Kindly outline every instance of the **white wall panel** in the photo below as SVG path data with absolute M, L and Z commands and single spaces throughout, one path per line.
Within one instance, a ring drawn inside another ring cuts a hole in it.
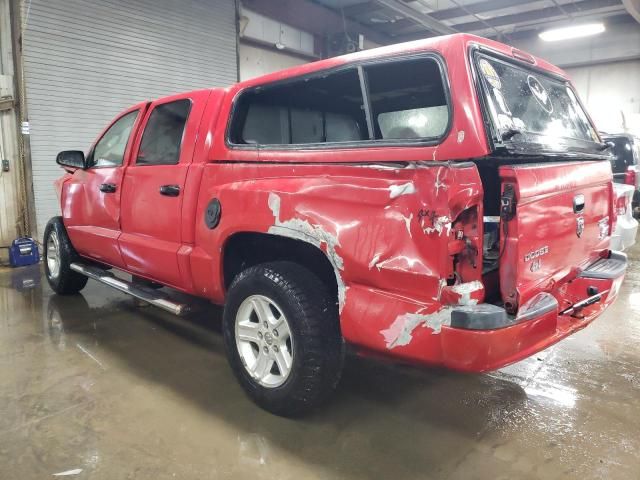
M 613 133 L 626 131 L 640 136 L 640 59 L 631 61 L 618 62 L 571 68 L 566 69 L 597 126 L 601 130 Z
M 241 80 L 245 80 L 287 68 L 306 63 L 307 61 L 297 56 L 290 55 L 283 52 L 278 52 L 270 49 L 241 43 L 239 47 L 240 69 L 240 74 Z

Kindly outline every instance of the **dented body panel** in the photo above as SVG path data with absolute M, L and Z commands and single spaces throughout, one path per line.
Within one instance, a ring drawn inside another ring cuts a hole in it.
M 57 183 L 69 236 L 81 255 L 220 304 L 226 300 L 225 258 L 235 236 L 248 233 L 287 238 L 320 249 L 333 271 L 343 339 L 362 350 L 410 361 L 472 371 L 490 370 L 526 357 L 585 326 L 614 300 L 622 277 L 593 279 L 579 276 L 591 263 L 608 255 L 609 234 L 597 226 L 613 220 L 610 198 L 604 193 L 611 177 L 601 162 L 531 167 L 502 166 L 494 181 L 515 183 L 522 216 L 512 220 L 499 270 L 483 271 L 485 188 L 478 166 L 493 154 L 479 99 L 468 49 L 478 45 L 504 56 L 513 56 L 513 48 L 469 35 L 460 34 L 376 49 L 305 65 L 203 94 L 195 91 L 192 101 L 200 119 L 187 125 L 185 133 L 189 154 L 180 156 L 181 194 L 172 208 L 176 222 L 161 232 L 137 237 L 122 230 L 121 217 L 131 217 L 134 204 L 121 204 L 117 212 L 105 207 L 104 197 L 92 190 L 89 200 L 81 196 L 90 187 L 87 170 L 71 170 Z M 451 100 L 451 119 L 445 137 L 435 146 L 411 142 L 388 145 L 374 142 L 358 145 L 286 148 L 230 145 L 227 128 L 239 94 L 247 89 L 357 63 L 418 54 L 426 52 L 442 57 Z M 583 246 L 573 254 L 556 248 L 576 222 L 565 203 L 579 193 L 585 196 L 590 209 L 585 221 Z M 127 171 L 132 171 L 147 117 L 143 113 L 135 124 L 122 166 L 102 172 L 127 184 Z M 523 274 L 523 257 L 529 252 L 541 252 L 541 241 L 550 235 L 551 224 L 559 233 L 540 274 Z M 490 316 L 501 328 L 453 328 L 452 315 L 470 318 L 477 314 Z M 98 228 L 82 215 L 78 203 L 90 204 L 108 216 L 109 228 Z M 581 309 L 579 315 L 561 313 L 564 308 L 584 299 L 590 286 L 602 293 L 602 300 Z M 154 167 L 144 167 L 139 174 L 152 191 L 166 180 L 154 179 Z M 141 198 L 135 209 L 145 208 L 151 220 L 159 205 L 154 198 Z M 531 57 L 537 67 L 562 78 L 565 73 L 540 59 Z M 213 199 L 220 205 L 219 217 L 212 228 L 206 220 Z M 504 298 L 514 297 L 513 311 L 501 311 Z M 594 181 L 571 184 L 576 174 Z M 547 220 L 555 207 L 561 212 L 558 218 Z M 546 304 L 535 295 L 546 293 Z M 540 225 L 533 236 L 530 225 Z

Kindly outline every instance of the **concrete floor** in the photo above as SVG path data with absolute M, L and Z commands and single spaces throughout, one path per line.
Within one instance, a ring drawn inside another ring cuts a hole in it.
M 630 251 L 631 268 L 617 303 L 590 327 L 533 358 L 489 375 L 470 375 L 389 365 L 350 357 L 339 389 L 326 408 L 303 420 L 291 421 L 267 414 L 249 402 L 234 379 L 225 360 L 219 328 L 220 311 L 214 308 L 180 321 L 156 309 L 136 307 L 130 299 L 92 281 L 79 297 L 53 296 L 37 268 L 0 271 L 0 479 L 45 479 L 56 473 L 81 470 L 74 478 L 110 479 L 219 478 L 276 479 L 535 479 L 639 479 L 640 471 L 640 247 Z

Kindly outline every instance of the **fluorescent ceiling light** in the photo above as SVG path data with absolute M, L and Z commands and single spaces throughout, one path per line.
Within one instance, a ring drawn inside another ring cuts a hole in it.
M 594 35 L 604 32 L 606 27 L 601 23 L 592 23 L 590 24 L 586 24 L 554 29 L 547 30 L 539 34 L 540 38 L 545 41 L 557 41 L 570 39 Z

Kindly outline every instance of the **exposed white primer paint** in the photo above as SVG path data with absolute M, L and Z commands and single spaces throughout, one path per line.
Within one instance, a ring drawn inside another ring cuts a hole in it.
M 54 476 L 63 476 L 76 475 L 80 474 L 83 470 L 79 468 L 75 469 L 74 469 L 61 472 L 52 474 Z
M 335 247 L 340 246 L 338 239 L 318 225 L 311 225 L 308 221 L 294 218 L 285 221 L 281 221 L 280 216 L 280 197 L 274 193 L 270 193 L 268 199 L 268 204 L 273 214 L 275 222 L 269 229 L 268 233 L 289 237 L 311 243 L 319 248 L 323 243 L 326 247 L 326 252 L 330 262 L 334 268 L 338 290 L 338 294 L 339 310 L 342 311 L 346 297 L 346 287 L 339 272 L 345 267 L 341 256 L 337 254 Z
M 399 315 L 389 328 L 380 332 L 383 336 L 385 340 L 387 349 L 392 349 L 401 346 L 408 345 L 412 340 L 415 329 L 421 326 L 431 328 L 433 334 L 440 334 L 442 325 L 449 325 L 451 321 L 451 307 L 444 307 L 439 311 L 431 314 L 407 313 Z
M 451 317 L 452 307 L 444 307 L 439 311 L 432 314 L 426 316 L 425 326 L 432 329 L 432 334 L 440 334 L 442 325 L 449 326 L 451 322 Z
M 400 185 L 391 185 L 388 189 L 390 192 L 390 198 L 393 199 L 398 197 L 404 195 L 412 194 L 416 192 L 415 186 L 412 182 L 408 182 Z
M 407 217 L 406 217 L 403 215 L 401 215 L 405 223 L 405 225 L 410 237 L 412 238 L 412 235 L 410 227 L 411 222 L 413 218 L 413 213 L 412 213 Z
M 426 234 L 430 234 L 436 232 L 441 236 L 444 231 L 446 231 L 447 236 L 450 232 L 451 228 L 451 219 L 447 216 L 439 216 L 434 219 L 432 227 L 427 227 L 423 229 Z
M 472 299 L 471 294 L 480 290 L 484 289 L 482 282 L 475 280 L 477 281 L 468 282 L 455 285 L 451 287 L 451 290 L 461 295 L 457 305 L 476 305 L 479 301 L 476 299 Z
M 372 259 L 369 264 L 367 268 L 372 269 L 377 264 L 380 259 L 381 255 L 381 253 L 377 253 Z
M 443 182 L 440 180 L 440 176 L 444 168 L 439 168 L 437 174 L 435 183 L 436 195 L 436 197 L 439 193 L 440 189 L 446 190 L 447 189 L 447 185 Z
M 460 130 L 457 135 L 457 143 L 459 143 L 459 144 L 463 142 L 465 137 L 465 132 L 464 130 Z
M 438 145 L 434 148 L 432 158 L 433 161 L 436 161 L 436 157 L 437 151 L 439 147 L 439 145 Z

